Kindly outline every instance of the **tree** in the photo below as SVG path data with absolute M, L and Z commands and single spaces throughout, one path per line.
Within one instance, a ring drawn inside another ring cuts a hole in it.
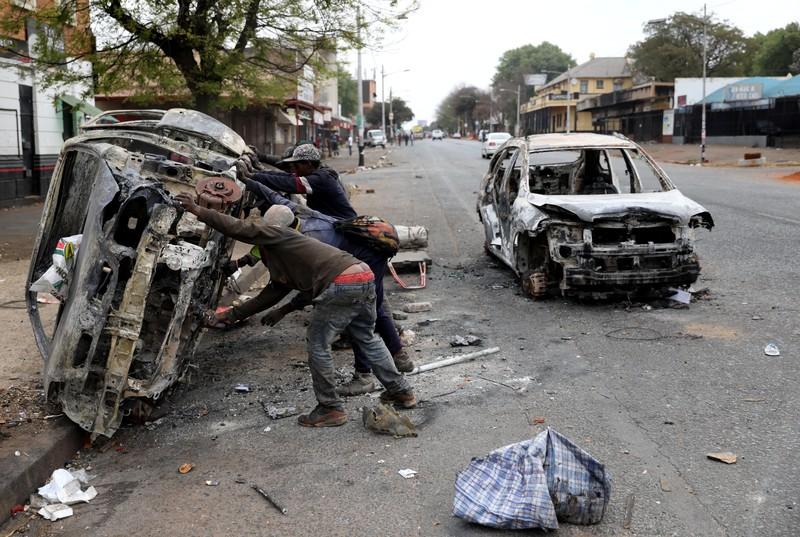
M 386 114 L 384 123 L 388 126 L 393 122 L 389 120 L 390 109 L 394 115 L 393 123 L 399 125 L 414 118 L 414 113 L 408 106 L 404 99 L 397 97 L 393 97 L 391 101 L 391 108 L 389 102 L 386 102 L 384 109 Z M 382 103 L 379 101 L 373 104 L 372 108 L 367 111 L 365 115 L 365 119 L 366 123 L 374 128 L 379 128 L 382 126 L 381 117 Z
M 465 122 L 467 131 L 477 122 L 481 124 L 488 119 L 490 93 L 473 86 L 460 85 L 453 89 L 437 107 L 435 127 L 441 128 L 450 132 L 461 131 Z
M 358 102 L 357 89 L 357 81 L 353 79 L 348 70 L 340 63 L 337 68 L 337 80 L 339 101 L 341 105 L 341 114 L 345 117 L 352 117 L 356 115 Z
M 644 28 L 647 37 L 629 48 L 628 54 L 636 71 L 661 81 L 671 81 L 678 77 L 698 77 L 702 75 L 703 61 L 703 17 L 676 11 L 666 22 L 646 24 Z M 726 23 L 717 21 L 710 15 L 707 21 L 707 37 L 708 41 L 706 67 L 708 76 L 743 76 L 747 74 L 747 61 L 748 40 L 740 29 Z
M 756 49 L 753 59 L 752 74 L 762 76 L 783 76 L 790 73 L 797 75 L 800 71 L 793 64 L 793 56 L 800 51 L 800 24 L 793 22 L 782 28 L 772 30 L 765 34 L 757 34 L 752 38 L 756 45 Z
M 109 94 L 122 89 L 147 98 L 182 96 L 200 110 L 235 106 L 282 97 L 295 86 L 298 76 L 308 76 L 306 66 L 311 66 L 317 75 L 324 74 L 329 66 L 321 53 L 358 45 L 357 26 L 361 26 L 363 43 L 369 35 L 376 35 L 417 6 L 414 0 L 380 0 L 365 3 L 359 0 L 82 0 L 60 0 L 56 2 L 45 2 L 32 12 L 16 8 L 2 22 L 4 31 L 19 31 L 29 15 L 53 31 L 40 33 L 31 56 L 48 85 L 85 79 L 88 75 L 70 67 L 77 60 L 89 60 L 94 66 L 96 92 Z M 67 47 L 63 46 L 62 31 L 73 17 L 87 19 L 91 12 L 93 31 L 77 35 Z M 361 19 L 357 24 L 356 7 L 361 6 Z
M 512 123 L 516 123 L 516 91 L 519 86 L 521 90 L 521 102 L 525 101 L 528 95 L 523 75 L 530 74 L 544 73 L 548 75 L 548 79 L 552 78 L 575 65 L 575 60 L 568 54 L 561 50 L 558 46 L 545 41 L 537 45 L 530 44 L 506 51 L 500 58 L 495 74 L 492 80 L 492 87 L 498 107 L 505 117 L 510 119 Z

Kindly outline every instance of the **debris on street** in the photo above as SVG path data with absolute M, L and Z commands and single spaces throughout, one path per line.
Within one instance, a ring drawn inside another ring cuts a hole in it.
M 472 346 L 481 345 L 482 339 L 474 335 L 470 335 L 464 336 L 456 335 L 451 339 L 449 343 L 451 347 L 457 347 Z
M 479 351 L 465 354 L 457 355 L 442 359 L 415 367 L 411 372 L 407 373 L 407 375 L 413 375 L 439 368 L 470 361 L 483 356 L 494 354 L 500 351 L 500 347 L 492 347 Z
M 775 344 L 774 343 L 770 343 L 765 346 L 764 352 L 766 356 L 780 356 L 780 351 L 779 347 Z
M 191 463 L 185 463 L 180 466 L 178 470 L 180 474 L 186 474 L 190 472 L 194 467 Z
M 668 297 L 671 300 L 683 304 L 687 305 L 691 303 L 692 298 L 692 294 L 690 292 L 683 290 L 673 288 L 669 290 L 675 293 Z
M 398 470 L 398 474 L 400 474 L 403 478 L 408 479 L 410 479 L 416 476 L 418 472 L 415 470 L 408 468 L 404 469 Z
M 706 455 L 708 459 L 709 459 L 728 464 L 735 464 L 737 461 L 737 456 L 730 452 L 713 452 Z
M 399 336 L 403 346 L 408 347 L 412 346 L 416 341 L 416 333 L 412 330 L 408 329 L 404 329 L 400 331 Z
M 206 486 L 215 487 L 219 485 L 220 483 L 219 481 L 213 480 L 206 480 L 205 483 Z
M 384 404 L 380 404 L 374 408 L 364 407 L 362 410 L 362 421 L 366 429 L 381 434 L 391 435 L 397 438 L 402 437 L 417 437 L 416 427 L 408 416 L 399 414 L 395 409 Z
M 47 520 L 54 521 L 72 516 L 74 514 L 73 510 L 70 506 L 63 504 L 52 504 L 42 507 L 37 513 Z
M 418 302 L 414 303 L 408 303 L 403 306 L 403 311 L 407 313 L 417 313 L 429 311 L 432 309 L 432 304 L 429 302 Z
M 54 471 L 48 483 L 38 489 L 38 494 L 31 495 L 31 507 L 40 507 L 37 513 L 47 520 L 54 521 L 74 515 L 70 505 L 83 502 L 87 503 L 97 496 L 97 491 L 93 486 L 89 486 L 85 491 L 81 491 L 81 484 L 86 484 L 89 479 L 84 469 L 71 472 L 62 468 Z
M 264 490 L 260 487 L 254 484 L 251 484 L 251 487 L 256 491 L 263 497 L 273 506 L 277 509 L 283 514 L 286 515 L 288 510 L 282 506 L 278 503 Z
M 453 515 L 470 522 L 503 529 L 558 529 L 558 521 L 579 524 L 595 524 L 602 520 L 610 498 L 610 477 L 603 464 L 552 428 L 548 428 L 534 438 L 503 447 L 482 458 L 474 458 L 465 470 L 459 472 L 456 479 Z
M 396 311 L 392 312 L 392 318 L 395 320 L 407 320 L 408 318 L 408 314 L 404 312 L 403 312 Z
M 245 384 L 236 384 L 238 385 L 234 386 L 234 391 L 238 393 L 248 393 L 251 391 L 249 386 Z
M 263 408 L 266 413 L 272 420 L 276 420 L 286 418 L 292 416 L 297 415 L 299 412 L 295 406 L 279 407 L 271 405 L 265 405 L 262 403 Z

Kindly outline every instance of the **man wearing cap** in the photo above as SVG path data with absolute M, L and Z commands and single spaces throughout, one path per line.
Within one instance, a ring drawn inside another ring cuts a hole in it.
M 290 166 L 292 173 L 264 171 L 254 173 L 250 178 L 276 191 L 298 194 L 305 194 L 308 206 L 315 210 L 338 219 L 347 219 L 358 216 L 350 203 L 337 173 L 330 168 L 321 166 L 321 154 L 312 144 L 303 144 L 297 146 L 290 157 L 282 160 L 278 163 L 281 167 Z
M 385 388 L 381 396 L 382 401 L 408 408 L 416 406 L 417 400 L 408 382 L 397 370 L 385 345 L 374 332 L 375 318 L 375 291 L 374 276 L 368 266 L 347 253 L 299 233 L 290 227 L 295 215 L 283 205 L 272 206 L 259 222 L 245 221 L 196 205 L 193 195 L 181 193 L 175 197 L 183 208 L 211 227 L 234 239 L 257 246 L 262 260 L 270 271 L 271 283 L 256 297 L 242 306 L 258 300 L 260 306 L 270 302 L 275 305 L 292 290 L 296 290 L 314 305 L 307 332 L 307 346 L 314 391 L 319 405 L 311 412 L 298 418 L 299 425 L 313 427 L 339 426 L 347 421 L 342 402 L 335 388 L 334 368 L 331 352 L 331 344 L 335 337 L 346 330 L 364 353 L 373 371 Z
M 244 179 L 247 189 L 262 198 L 266 207 L 283 206 L 289 208 L 297 219 L 298 230 L 303 234 L 340 249 L 368 264 L 375 277 L 376 297 L 376 320 L 375 331 L 381 337 L 391 354 L 398 370 L 402 372 L 411 372 L 415 366 L 403 347 L 394 322 L 390 314 L 384 307 L 383 277 L 387 263 L 387 256 L 360 242 L 351 240 L 334 226 L 336 219 L 289 200 L 262 184 L 248 179 Z M 354 346 L 355 370 L 352 380 L 339 389 L 341 395 L 360 395 L 374 390 L 374 382 L 369 364 L 359 346 Z M 271 311 L 262 319 L 262 323 L 272 326 L 287 314 L 306 305 L 295 297 L 292 301 Z M 234 314 L 232 320 L 242 320 L 238 313 L 231 309 Z M 236 267 L 241 266 L 243 260 L 237 260 Z M 247 259 L 245 264 L 254 264 L 252 260 Z

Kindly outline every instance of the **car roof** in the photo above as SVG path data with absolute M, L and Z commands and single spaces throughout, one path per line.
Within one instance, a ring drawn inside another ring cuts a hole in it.
M 529 150 L 544 150 L 574 148 L 589 147 L 619 148 L 628 149 L 633 149 L 638 147 L 635 143 L 623 137 L 590 133 L 550 133 L 526 136 L 525 140 L 528 145 Z
M 493 132 L 488 134 L 489 137 L 502 137 L 500 136 L 507 137 L 511 138 L 511 134 L 506 132 Z

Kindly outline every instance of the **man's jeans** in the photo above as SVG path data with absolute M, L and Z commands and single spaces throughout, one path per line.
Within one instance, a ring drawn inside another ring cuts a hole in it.
M 368 263 L 375 277 L 376 307 L 376 311 L 377 317 L 375 327 L 375 331 L 381 338 L 392 356 L 402 348 L 402 344 L 393 319 L 390 313 L 384 304 L 384 299 L 383 280 L 387 263 L 386 258 L 381 258 Z M 355 359 L 355 370 L 360 373 L 370 373 L 371 369 L 364 352 L 353 342 L 353 351 Z
M 364 353 L 373 372 L 389 393 L 403 392 L 411 389 L 406 379 L 397 371 L 391 355 L 383 342 L 374 332 L 376 317 L 375 303 L 376 299 L 374 281 L 366 283 L 342 284 L 332 283 L 315 299 L 307 334 L 308 355 L 314 390 L 318 403 L 324 406 L 342 409 L 343 405 L 335 389 L 335 372 L 331 352 L 331 344 L 338 335 L 347 330 L 353 341 Z

